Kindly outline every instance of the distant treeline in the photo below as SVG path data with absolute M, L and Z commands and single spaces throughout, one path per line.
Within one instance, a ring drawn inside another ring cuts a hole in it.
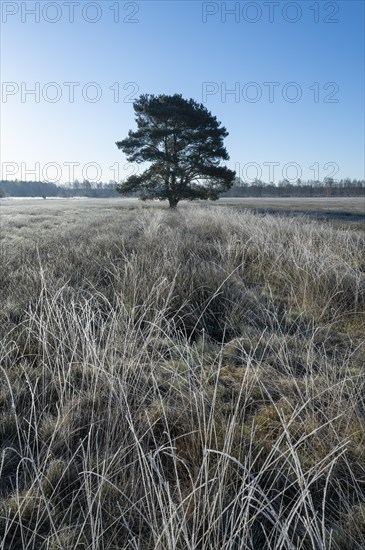
M 85 180 L 82 183 L 77 180 L 69 184 L 57 184 L 48 182 L 8 180 L 0 180 L 0 197 L 62 197 L 67 198 L 76 196 L 95 197 L 112 197 L 121 196 L 115 191 L 116 182 L 102 183 L 103 182 L 96 183 Z
M 237 177 L 234 184 L 230 190 L 223 195 L 226 197 L 335 197 L 358 196 L 365 196 L 365 180 L 345 179 L 335 181 L 331 178 L 327 178 L 323 181 L 313 180 L 304 181 L 298 180 L 294 183 L 285 180 L 281 181 L 276 185 L 272 183 L 269 184 L 257 179 L 253 182 L 249 183 L 245 182 Z
M 272 183 L 266 183 L 257 179 L 253 182 L 247 183 L 237 177 L 234 184 L 230 190 L 221 196 L 228 197 L 332 197 L 365 196 L 365 180 L 347 179 L 335 181 L 331 178 L 327 178 L 323 181 L 313 180 L 304 181 L 298 180 L 295 184 L 286 180 L 281 181 L 276 185 Z M 78 196 L 101 198 L 120 197 L 116 189 L 116 182 L 112 181 L 108 183 L 83 181 L 76 180 L 69 184 L 58 184 L 47 182 L 8 180 L 0 180 L 0 197 L 61 197 L 68 198 Z M 135 192 L 129 196 L 139 196 Z

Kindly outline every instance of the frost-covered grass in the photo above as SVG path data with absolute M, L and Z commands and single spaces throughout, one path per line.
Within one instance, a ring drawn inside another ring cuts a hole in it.
M 6 217 L 2 226 L 3 255 L 0 276 L 0 476 L 0 549 L 72 550 L 77 549 L 323 549 L 359 550 L 365 546 L 365 415 L 364 396 L 365 242 L 361 233 L 335 229 L 299 218 L 279 218 L 220 208 L 184 207 L 170 213 L 157 204 L 153 209 L 73 208 L 67 213 L 41 209 L 21 218 Z

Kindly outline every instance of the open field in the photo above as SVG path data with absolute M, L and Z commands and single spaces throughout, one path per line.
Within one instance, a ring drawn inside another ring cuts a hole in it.
M 355 215 L 365 215 L 365 199 L 362 197 L 342 197 L 338 198 L 332 197 L 324 198 L 320 197 L 316 198 L 296 198 L 292 197 L 274 198 L 258 198 L 248 197 L 246 198 L 221 198 L 215 204 L 220 205 L 220 204 L 258 209 L 263 209 L 310 212 L 310 211 L 325 212 L 342 212 Z M 47 199 L 47 207 L 51 208 L 48 203 L 57 204 L 56 209 L 67 204 L 67 208 L 72 208 L 71 203 L 75 203 L 75 209 L 80 202 L 91 207 L 93 205 L 98 208 L 101 205 L 109 205 L 111 204 L 129 207 L 131 206 L 140 207 L 153 204 L 157 204 L 162 205 L 160 201 L 142 203 L 134 198 L 100 199 L 90 199 L 80 198 L 78 199 Z M 9 209 L 27 206 L 31 203 L 35 208 L 39 207 L 44 208 L 46 201 L 41 198 L 18 198 L 16 199 L 1 199 L 0 204 L 3 210 L 7 211 Z M 211 202 L 201 201 L 204 204 L 212 204 Z M 180 205 L 188 204 L 185 200 Z
M 361 197 L 323 198 L 248 198 L 221 198 L 213 204 L 217 206 L 228 206 L 232 208 L 253 210 L 260 213 L 266 212 L 271 214 L 298 215 L 308 216 L 315 219 L 326 220 L 333 222 L 357 224 L 358 228 L 365 227 L 365 198 Z M 34 215 L 40 208 L 43 212 L 56 213 L 73 211 L 82 209 L 133 208 L 140 209 L 166 205 L 158 200 L 143 202 L 135 198 L 126 198 L 108 199 L 83 198 L 71 199 L 52 199 L 30 198 L 0 199 L 0 215 L 3 219 L 8 215 Z M 189 202 L 181 201 L 179 205 L 179 209 L 189 207 Z M 212 206 L 212 201 L 200 201 L 201 206 Z
M 245 198 L 222 198 L 218 201 L 231 206 L 241 206 L 245 208 L 263 210 L 268 210 L 276 212 L 299 212 L 308 214 L 315 213 L 336 217 L 343 215 L 352 216 L 361 216 L 365 219 L 365 201 L 364 197 L 330 197 L 324 198 L 320 197 L 314 198 L 303 197 L 299 198 L 292 197 L 274 198 L 260 198 L 249 197 Z
M 322 197 L 312 198 L 305 197 L 299 198 L 290 197 L 276 198 L 260 198 L 249 197 L 245 198 L 223 198 L 218 201 L 223 202 L 230 205 L 241 204 L 248 208 L 265 208 L 273 210 L 297 211 L 308 212 L 314 211 L 321 212 L 342 212 L 350 214 L 354 214 L 365 215 L 365 199 L 362 197 L 341 197 L 337 198 L 333 197 L 323 198 Z
M 173 213 L 157 202 L 152 206 L 132 200 L 39 200 L 1 200 L 0 343 L 0 550 L 149 549 L 204 550 L 217 549 L 360 550 L 365 547 L 365 239 L 363 233 L 297 217 L 255 214 L 245 209 L 260 202 L 260 208 L 296 209 L 300 205 L 291 200 L 240 199 L 242 206 L 229 199 L 208 207 L 183 204 Z M 360 199 L 324 201 L 306 202 L 306 208 L 361 213 Z

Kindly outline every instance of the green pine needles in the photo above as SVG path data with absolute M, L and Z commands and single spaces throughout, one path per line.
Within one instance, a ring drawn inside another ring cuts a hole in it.
M 142 200 L 151 199 L 168 200 L 171 208 L 175 208 L 180 200 L 208 199 L 216 200 L 222 192 L 227 191 L 232 185 L 236 173 L 222 165 L 222 161 L 229 160 L 229 156 L 223 144 L 223 139 L 228 136 L 228 132 L 206 108 L 192 99 L 186 101 L 179 93 L 172 96 L 164 95 L 143 95 L 133 103 L 136 116 L 137 131 L 130 130 L 127 138 L 115 144 L 124 152 L 129 162 L 142 163 L 149 162 L 150 166 L 141 174 L 133 174 L 116 188 L 122 195 L 138 191 Z

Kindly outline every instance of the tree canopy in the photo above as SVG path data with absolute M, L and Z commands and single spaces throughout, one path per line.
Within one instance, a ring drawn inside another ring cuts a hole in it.
M 133 174 L 117 186 L 117 190 L 123 194 L 139 191 L 141 199 L 153 199 L 168 200 L 171 207 L 175 207 L 180 200 L 208 199 L 216 200 L 220 194 L 230 188 L 234 180 L 235 172 L 222 165 L 222 161 L 229 160 L 229 156 L 223 144 L 223 139 L 228 136 L 228 132 L 206 108 L 192 99 L 186 100 L 180 94 L 155 96 L 146 94 L 141 96 L 133 104 L 138 131 L 129 130 L 127 138 L 115 144 L 124 152 L 129 162 L 138 163 L 151 162 L 150 166 L 141 174 Z

